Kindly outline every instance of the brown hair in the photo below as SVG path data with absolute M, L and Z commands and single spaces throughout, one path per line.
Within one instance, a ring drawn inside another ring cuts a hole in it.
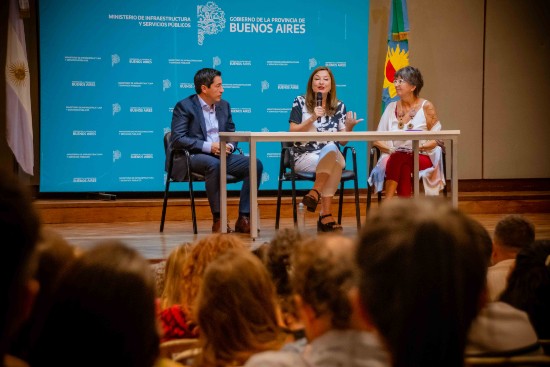
M 327 71 L 331 79 L 331 89 L 327 96 L 327 101 L 325 109 L 328 116 L 333 115 L 336 111 L 338 104 L 337 94 L 336 89 L 336 84 L 334 76 L 332 72 L 328 67 L 324 66 L 320 66 L 315 69 L 311 74 L 308 81 L 305 98 L 306 102 L 307 111 L 312 113 L 316 105 L 316 97 L 312 90 L 313 78 L 318 72 L 323 70 Z
M 180 304 L 192 308 L 198 293 L 202 281 L 202 277 L 208 264 L 229 249 L 239 248 L 244 249 L 245 245 L 243 241 L 235 235 L 225 234 L 212 234 L 196 242 L 187 258 L 182 271 L 182 295 Z
M 61 274 L 56 286 L 45 324 L 29 361 L 32 366 L 73 366 L 77 360 L 79 366 L 95 366 L 107 363 L 118 366 L 149 367 L 153 365 L 159 354 L 159 333 L 156 314 L 155 281 L 148 261 L 134 249 L 119 241 L 111 240 L 99 244 L 88 250 L 70 264 Z
M 494 238 L 500 245 L 517 250 L 524 248 L 531 244 L 535 239 L 535 228 L 532 222 L 521 215 L 513 214 L 504 217 L 496 224 L 494 232 Z
M 419 69 L 415 67 L 409 65 L 402 68 L 396 71 L 394 78 L 395 79 L 401 78 L 411 85 L 417 87 L 413 91 L 414 96 L 418 97 L 421 90 L 423 86 L 423 78 L 421 73 Z
M 251 355 L 262 351 L 279 349 L 283 340 L 278 325 L 276 304 L 274 288 L 267 270 L 256 256 L 246 249 L 235 249 L 226 252 L 210 263 L 205 272 L 196 307 L 196 318 L 199 325 L 202 351 L 200 365 L 210 366 L 243 365 Z
M 480 298 L 486 282 L 487 263 L 480 243 L 481 237 L 466 215 L 454 209 L 445 201 L 427 198 L 410 200 L 396 199 L 385 203 L 369 219 L 360 236 L 356 259 L 360 269 L 360 298 L 367 314 L 382 336 L 392 356 L 393 367 L 427 365 L 462 366 L 467 332 L 477 313 Z
M 332 327 L 336 329 L 345 329 L 349 327 L 351 313 L 352 309 L 348 297 L 348 293 L 354 283 L 354 246 L 351 240 L 341 235 L 331 234 L 325 234 L 306 240 L 296 248 L 292 262 L 294 270 L 292 278 L 292 284 L 294 293 L 299 295 L 307 305 L 311 306 L 318 316 L 330 314 Z

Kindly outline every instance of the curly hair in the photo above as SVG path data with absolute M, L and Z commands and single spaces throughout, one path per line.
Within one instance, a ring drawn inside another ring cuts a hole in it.
M 354 245 L 352 240 L 344 236 L 332 234 L 327 234 L 305 240 L 295 251 L 292 261 L 294 269 L 292 280 L 293 291 L 302 298 L 303 302 L 312 307 L 317 316 L 330 315 L 333 329 L 347 329 L 350 325 L 350 318 L 352 310 L 348 297 L 349 290 L 353 287 L 355 271 L 354 264 Z
M 184 305 L 192 309 L 196 299 L 202 280 L 203 275 L 206 269 L 207 265 L 227 250 L 237 248 L 246 248 L 244 242 L 238 237 L 233 235 L 232 234 L 213 234 L 201 239 L 195 243 L 183 266 L 182 275 L 182 291 L 180 304 Z
M 277 296 L 287 296 L 292 294 L 292 288 L 290 282 L 290 275 L 293 268 L 291 261 L 291 256 L 294 250 L 300 242 L 305 238 L 303 234 L 295 229 L 286 228 L 277 232 L 277 233 L 270 242 L 269 248 L 267 254 L 266 266 L 271 275 L 276 287 Z
M 203 284 L 199 292 L 195 313 L 200 330 L 200 344 L 202 351 L 199 365 L 212 367 L 234 365 L 243 365 L 251 355 L 262 351 L 279 349 L 283 341 L 283 335 L 279 330 L 274 288 L 269 275 L 265 267 L 256 256 L 246 249 L 234 249 L 226 252 L 211 262 L 204 273 Z

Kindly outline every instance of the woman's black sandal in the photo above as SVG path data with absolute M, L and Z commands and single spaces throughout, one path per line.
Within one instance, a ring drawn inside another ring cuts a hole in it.
M 315 212 L 317 206 L 321 198 L 321 194 L 318 190 L 314 189 L 311 189 L 310 192 L 313 191 L 317 194 L 317 198 L 316 198 L 310 193 L 307 194 L 303 197 L 302 202 L 307 208 L 307 210 L 311 212 Z
M 332 221 L 327 223 L 322 223 L 322 219 L 333 216 L 331 215 L 333 214 L 325 214 L 327 215 L 320 216 L 317 225 L 317 231 L 320 232 L 333 232 L 342 231 L 343 227 L 335 222 L 336 221 Z

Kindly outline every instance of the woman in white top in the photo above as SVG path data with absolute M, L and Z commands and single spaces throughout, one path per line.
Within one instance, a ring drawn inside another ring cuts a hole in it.
M 343 102 L 338 100 L 336 94 L 336 82 L 331 71 L 328 67 L 322 66 L 315 69 L 309 77 L 305 96 L 299 96 L 295 98 L 289 121 L 291 132 L 334 132 L 336 139 L 336 134 L 341 131 L 351 131 L 357 123 L 364 119 L 356 119 L 356 113 L 350 111 L 346 112 L 346 108 Z M 336 223 L 331 212 L 332 199 L 337 189 L 345 163 L 345 161 L 337 145 L 345 145 L 348 141 L 313 141 L 309 142 L 295 142 L 294 147 L 294 153 L 295 169 L 299 171 L 316 172 L 316 177 L 313 188 L 304 197 L 302 201 L 309 211 L 315 212 L 318 202 L 322 203 L 317 227 L 320 232 L 341 231 L 342 227 Z
M 394 84 L 399 100 L 388 104 L 380 120 L 377 131 L 441 131 L 441 126 L 434 107 L 430 101 L 419 97 L 419 93 L 423 86 L 423 79 L 419 70 L 411 66 L 407 66 L 395 72 Z M 385 181 L 385 194 L 388 199 L 396 194 L 401 197 L 410 197 L 412 193 L 412 182 L 411 178 L 413 167 L 412 140 L 402 140 L 400 141 L 376 141 L 373 145 L 379 148 L 382 154 L 376 166 L 369 177 L 369 184 L 375 185 L 377 192 L 381 191 Z M 441 155 L 441 148 L 436 140 L 420 141 L 419 170 L 424 182 L 425 195 L 438 195 L 445 184 Z

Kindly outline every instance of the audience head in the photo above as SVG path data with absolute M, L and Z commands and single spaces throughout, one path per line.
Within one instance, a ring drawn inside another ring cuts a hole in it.
M 4 261 L 1 267 L 0 286 L 0 358 L 3 358 L 13 333 L 27 316 L 31 309 L 34 296 L 37 290 L 36 282 L 31 281 L 33 270 L 31 264 L 31 258 L 39 236 L 40 221 L 32 203 L 30 195 L 14 175 L 4 169 L 0 169 L 0 231 L 2 238 L 2 257 Z
M 423 78 L 421 73 L 419 69 L 415 67 L 411 66 L 405 66 L 395 72 L 394 80 L 400 79 L 404 80 L 411 85 L 416 87 L 413 92 L 414 96 L 418 97 L 421 90 L 423 86 Z
M 152 367 L 159 353 L 159 331 L 156 316 L 155 293 L 155 281 L 148 262 L 136 251 L 117 241 L 101 243 L 85 252 L 68 266 L 61 276 L 55 290 L 44 327 L 36 345 L 36 350 L 31 355 L 31 366 L 71 366 L 77 364 L 81 366 L 95 366 L 107 364 L 121 366 Z
M 508 258 L 514 258 L 517 253 L 535 240 L 535 228 L 532 222 L 520 215 L 513 214 L 506 216 L 499 221 L 495 227 L 493 239 L 494 246 L 493 251 L 493 262 L 495 263 Z
M 508 279 L 507 287 L 501 295 L 500 300 L 509 304 L 518 309 L 525 311 L 529 316 L 530 320 L 534 327 L 539 339 L 550 339 L 550 240 L 537 240 L 524 248 L 519 252 L 516 258 L 515 264 Z
M 338 103 L 336 88 L 336 82 L 333 74 L 330 68 L 326 66 L 319 66 L 311 73 L 307 83 L 306 96 L 305 95 L 306 101 L 307 110 L 311 112 L 313 111 L 316 105 L 316 93 L 313 87 L 315 78 L 321 77 L 328 74 L 330 81 L 330 88 L 327 95 L 326 100 L 326 104 L 325 108 L 328 115 L 332 115 L 336 111 Z
M 305 240 L 301 245 L 296 248 L 293 259 L 293 267 L 292 286 L 298 300 L 298 307 L 301 311 L 302 319 L 305 325 L 307 338 L 312 340 L 319 336 L 325 331 L 332 329 L 349 329 L 352 309 L 349 299 L 349 292 L 354 285 L 354 271 L 355 267 L 354 258 L 354 245 L 351 239 L 335 234 L 326 234 Z M 325 325 L 316 331 L 312 331 L 311 324 L 312 320 L 322 320 Z
M 58 233 L 52 230 L 46 228 L 42 228 L 39 241 L 35 251 L 34 259 L 36 267 L 34 277 L 40 286 L 29 318 L 19 331 L 18 336 L 12 345 L 11 353 L 26 360 L 28 356 L 29 349 L 33 346 L 36 338 L 40 331 L 43 322 L 47 315 L 47 306 L 51 299 L 55 283 L 62 272 L 76 257 L 75 252 L 76 248 L 70 244 Z
M 194 82 L 195 90 L 197 94 L 201 94 L 203 85 L 210 89 L 215 77 L 217 76 L 221 77 L 222 73 L 218 70 L 210 68 L 204 68 L 197 71 L 194 77 Z
M 161 308 L 163 309 L 176 304 L 180 304 L 182 297 L 182 275 L 185 262 L 191 250 L 192 245 L 188 243 L 185 243 L 178 246 L 171 251 L 166 262 L 164 276 L 164 284 L 161 295 Z
M 258 258 L 246 249 L 235 249 L 226 252 L 210 263 L 206 270 L 195 308 L 196 318 L 199 325 L 201 345 L 203 349 L 201 365 L 213 366 L 242 365 L 254 353 L 279 348 L 281 341 L 278 324 L 276 303 L 273 284 L 265 267 Z
M 460 212 L 450 207 L 447 202 L 425 198 L 425 199 L 395 200 L 386 202 L 369 219 L 360 236 L 356 259 L 360 269 L 360 297 L 365 316 L 379 331 L 392 357 L 394 366 L 418 366 L 423 365 L 462 366 L 467 331 L 478 311 L 482 292 L 486 283 L 487 262 L 484 258 L 478 234 L 470 219 Z
M 182 273 L 182 298 L 180 304 L 192 308 L 201 285 L 203 275 L 207 265 L 227 250 L 236 248 L 241 249 L 247 248 L 244 243 L 238 236 L 227 234 L 211 234 L 197 241 L 193 246 L 184 265 Z
M 492 246 L 492 240 L 490 235 L 486 228 L 478 221 L 470 217 L 467 218 L 473 223 L 471 223 L 474 229 L 475 233 L 478 237 L 478 240 L 481 247 L 484 259 L 486 260 L 487 266 L 491 266 Z
M 290 282 L 290 275 L 292 270 L 291 257 L 293 252 L 303 238 L 303 233 L 294 229 L 286 228 L 278 231 L 271 241 L 267 253 L 266 266 L 272 277 L 276 288 L 277 295 L 282 296 L 288 296 L 292 294 L 292 290 Z

